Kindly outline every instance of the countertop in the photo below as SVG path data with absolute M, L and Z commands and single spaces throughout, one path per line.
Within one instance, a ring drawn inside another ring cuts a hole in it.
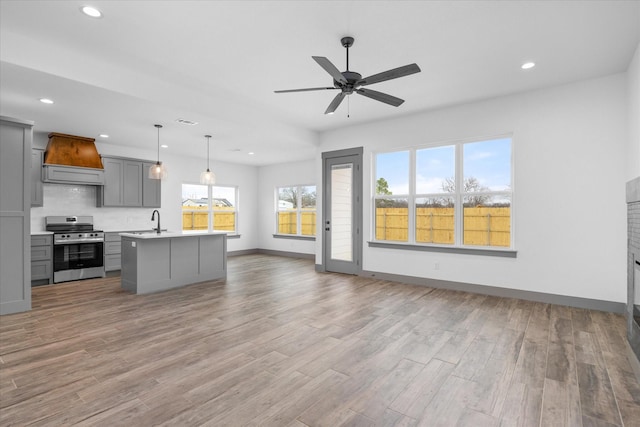
M 34 236 L 37 235 L 50 235 L 55 234 L 51 231 L 35 231 L 30 233 Z
M 176 232 L 172 231 L 162 231 L 161 234 L 151 231 L 153 232 L 135 233 L 119 233 L 121 237 L 126 237 L 130 238 L 146 240 L 155 239 L 178 238 L 183 237 L 192 237 L 212 235 L 226 235 L 229 234 L 225 231 L 214 231 L 210 232 L 204 231 L 197 231 L 193 232 L 189 231 L 180 231 Z

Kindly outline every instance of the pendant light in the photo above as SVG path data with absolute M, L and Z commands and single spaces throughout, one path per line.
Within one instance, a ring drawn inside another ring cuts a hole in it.
M 148 174 L 149 179 L 153 179 L 164 180 L 167 176 L 167 170 L 166 168 L 159 159 L 160 149 L 160 130 L 163 126 L 159 124 L 154 125 L 157 129 L 158 136 L 157 139 L 157 149 L 158 155 L 156 164 L 149 168 L 149 176 Z
M 211 135 L 205 135 L 205 138 L 207 138 L 207 170 L 201 173 L 200 178 L 200 183 L 207 185 L 214 185 L 216 181 L 215 173 L 211 172 L 209 166 L 210 162 L 209 155 L 210 141 Z

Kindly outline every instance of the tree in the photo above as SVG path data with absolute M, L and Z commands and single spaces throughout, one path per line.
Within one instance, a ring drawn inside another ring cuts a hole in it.
M 301 202 L 303 208 L 308 207 L 316 207 L 316 191 L 309 191 L 309 187 L 302 187 L 285 187 L 280 189 L 279 195 L 279 199 L 285 201 L 292 203 L 292 208 L 298 208 L 298 196 L 300 196 Z
M 392 195 L 392 193 L 388 188 L 388 183 L 385 178 L 380 177 L 376 182 L 376 194 L 379 195 Z
M 479 193 L 491 191 L 488 187 L 482 185 L 476 177 L 467 177 L 463 183 L 463 193 Z M 485 204 L 491 200 L 491 195 L 481 195 L 483 194 L 472 195 L 466 194 L 466 199 L 465 206 L 480 206 Z M 455 180 L 452 176 L 451 178 L 446 178 L 442 183 L 442 190 L 448 193 L 455 193 Z

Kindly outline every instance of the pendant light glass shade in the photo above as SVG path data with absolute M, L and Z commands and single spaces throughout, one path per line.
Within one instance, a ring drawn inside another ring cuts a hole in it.
M 154 125 L 157 129 L 158 134 L 157 141 L 157 149 L 158 155 L 156 164 L 149 168 L 149 173 L 148 175 L 149 179 L 155 179 L 162 180 L 166 179 L 167 175 L 167 170 L 166 168 L 159 159 L 160 147 L 160 130 L 162 127 L 162 125 L 158 124 Z
M 200 183 L 206 185 L 214 185 L 216 181 L 216 177 L 214 173 L 210 171 L 209 162 L 210 162 L 209 155 L 210 141 L 211 135 L 205 135 L 205 138 L 207 138 L 207 167 L 206 171 L 202 172 L 200 176 Z

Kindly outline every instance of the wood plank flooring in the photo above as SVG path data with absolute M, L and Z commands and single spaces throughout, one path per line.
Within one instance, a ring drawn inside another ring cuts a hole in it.
M 401 284 L 353 276 L 315 273 L 313 261 L 261 255 L 230 257 L 228 279 L 150 295 L 132 295 L 120 290 L 119 278 L 97 279 L 33 288 L 33 311 L 0 317 L 0 425 L 7 426 L 107 425 L 148 426 L 455 426 L 640 426 L 640 387 L 626 358 L 624 317 L 608 313 Z

